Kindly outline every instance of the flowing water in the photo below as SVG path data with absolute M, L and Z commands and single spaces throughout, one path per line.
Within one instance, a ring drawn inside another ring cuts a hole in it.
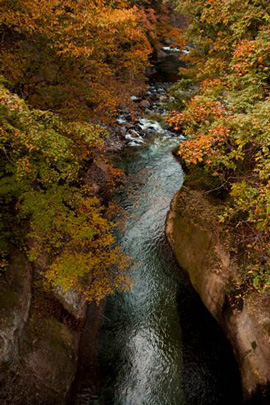
M 103 389 L 96 404 L 135 405 L 180 405 L 241 404 L 240 397 L 239 383 L 233 358 L 227 343 L 215 322 L 207 312 L 185 276 L 176 263 L 166 240 L 164 229 L 166 216 L 172 198 L 183 182 L 183 174 L 180 166 L 171 153 L 171 148 L 180 141 L 168 135 L 157 134 L 142 147 L 132 150 L 118 162 L 128 175 L 128 185 L 118 196 L 118 202 L 129 213 L 125 231 L 119 235 L 119 242 L 123 248 L 136 262 L 132 272 L 134 286 L 130 292 L 119 293 L 109 298 L 107 302 L 100 346 L 103 381 Z
M 109 397 L 108 403 L 131 404 L 179 404 L 183 402 L 183 392 L 181 386 L 181 330 L 179 322 L 176 299 L 178 286 L 172 275 L 171 264 L 163 253 L 166 243 L 164 235 L 164 224 L 171 198 L 183 182 L 183 175 L 179 164 L 175 162 L 170 152 L 172 139 L 158 136 L 152 143 L 141 150 L 133 152 L 131 158 L 126 160 L 123 167 L 130 177 L 129 185 L 119 197 L 120 204 L 129 214 L 124 234 L 119 238 L 122 247 L 136 262 L 132 274 L 134 286 L 130 292 L 116 295 L 108 300 L 102 343 L 103 349 L 103 358 L 113 367 L 105 387 L 109 385 L 109 394 L 105 391 L 104 398 Z
M 127 173 L 127 185 L 114 197 L 127 214 L 125 229 L 118 234 L 118 244 L 135 260 L 131 275 L 134 287 L 128 292 L 116 294 L 107 298 L 98 350 L 100 362 L 101 388 L 98 395 L 93 395 L 84 382 L 84 388 L 77 397 L 76 404 L 117 405 L 237 405 L 241 404 L 241 393 L 237 368 L 230 348 L 219 327 L 204 307 L 186 276 L 177 264 L 165 237 L 165 220 L 172 198 L 183 182 L 183 173 L 179 164 L 173 157 L 171 150 L 180 140 L 166 130 L 162 130 L 157 122 L 152 122 L 144 119 L 139 122 L 138 127 L 142 132 L 148 130 L 147 139 L 134 131 L 125 136 L 131 146 L 124 151 L 115 163 Z M 156 87 L 156 92 L 164 93 L 164 87 Z M 126 117 L 119 117 L 119 122 L 125 125 Z M 91 328 L 91 317 L 89 317 L 89 328 Z

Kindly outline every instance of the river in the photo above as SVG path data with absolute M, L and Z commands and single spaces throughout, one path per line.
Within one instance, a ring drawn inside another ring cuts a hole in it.
M 183 271 L 179 268 L 168 244 L 164 232 L 166 216 L 173 196 L 183 183 L 183 173 L 181 167 L 170 152 L 180 139 L 166 130 L 161 130 L 158 122 L 152 122 L 152 128 L 147 138 L 128 136 L 130 144 L 115 160 L 115 164 L 123 169 L 127 175 L 127 185 L 115 195 L 115 201 L 126 211 L 125 229 L 118 232 L 118 243 L 134 260 L 131 276 L 133 283 L 131 291 L 115 294 L 107 298 L 98 350 L 100 363 L 101 387 L 98 395 L 90 395 L 87 385 L 77 398 L 77 404 L 110 405 L 241 405 L 241 391 L 237 369 L 231 349 L 216 322 L 204 307 Z M 140 124 L 142 132 L 151 126 L 151 121 L 143 120 Z M 158 93 L 164 94 L 164 86 L 156 84 L 153 88 Z M 125 116 L 119 120 L 124 124 Z

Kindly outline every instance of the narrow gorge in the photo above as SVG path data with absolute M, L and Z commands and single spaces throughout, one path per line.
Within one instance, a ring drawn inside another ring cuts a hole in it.
M 111 0 L 2 0 L 0 16 L 1 47 L 0 106 L 0 208 L 0 404 L 8 405 L 270 405 L 270 248 L 269 237 L 270 215 L 270 119 L 269 113 L 270 53 L 269 6 L 267 0 L 242 2 L 238 0 Z

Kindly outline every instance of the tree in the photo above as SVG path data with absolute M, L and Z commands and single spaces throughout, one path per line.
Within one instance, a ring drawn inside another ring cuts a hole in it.
M 270 263 L 269 227 L 270 213 L 270 183 L 269 172 L 270 156 L 269 146 L 270 142 L 269 95 L 270 73 L 269 67 L 270 55 L 270 33 L 269 29 L 270 11 L 267 0 L 243 2 L 239 0 L 220 1 L 214 0 L 186 0 L 178 4 L 181 11 L 189 14 L 190 22 L 187 37 L 194 47 L 188 57 L 189 68 L 182 71 L 183 78 L 178 86 L 191 89 L 189 98 L 182 111 L 173 111 L 167 121 L 177 130 L 183 131 L 188 139 L 179 146 L 179 154 L 188 166 L 200 165 L 208 175 L 220 178 L 218 190 L 222 189 L 225 197 L 224 212 L 219 219 L 231 228 L 238 252 L 242 252 L 242 263 L 246 277 L 251 279 L 256 288 L 265 290 L 270 287 L 269 267 Z
M 16 0 L 1 0 L 1 31 L 2 43 L 1 56 L 5 76 L 11 84 L 11 89 L 36 108 L 49 109 L 71 119 L 97 119 L 97 114 L 102 115 L 103 120 L 114 115 L 118 106 L 128 101 L 130 91 L 138 92 L 143 85 L 145 68 L 148 64 L 148 57 L 151 52 L 151 47 L 146 34 L 150 26 L 140 22 L 147 19 L 145 12 L 136 6 L 130 7 L 128 1 L 122 0 L 118 1 L 60 0 Z
M 1 107 L 1 127 L 0 138 L 1 152 L 0 175 L 1 233 L 0 248 L 5 257 L 10 242 L 25 248 L 30 260 L 36 262 L 41 255 L 48 256 L 48 264 L 42 275 L 49 285 L 61 287 L 64 292 L 70 289 L 78 291 L 87 299 L 98 301 L 117 288 L 128 288 L 129 282 L 126 271 L 130 262 L 116 245 L 112 233 L 113 223 L 106 218 L 106 212 L 99 199 L 85 183 L 82 168 L 85 164 L 95 159 L 96 154 L 101 158 L 103 141 L 101 136 L 103 132 L 100 126 L 84 123 L 66 123 L 52 113 L 29 108 L 24 101 L 1 85 L 0 93 Z

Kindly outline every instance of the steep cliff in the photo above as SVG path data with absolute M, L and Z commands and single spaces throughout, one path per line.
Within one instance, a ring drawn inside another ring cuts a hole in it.
M 25 256 L 23 252 L 13 246 L 10 250 L 10 264 L 7 270 L 0 278 L 1 285 L 0 300 L 1 305 L 0 320 L 0 337 L 1 341 L 0 354 L 0 399 L 2 404 L 32 404 L 37 403 L 44 404 L 65 403 L 65 399 L 76 372 L 78 344 L 80 335 L 79 325 L 52 294 L 48 294 L 39 286 L 34 269 Z
M 269 311 L 270 305 L 270 294 L 261 295 L 246 294 L 239 300 L 231 300 L 233 282 L 237 282 L 240 276 L 237 265 L 237 260 L 230 250 L 230 237 L 218 223 L 216 219 L 218 212 L 218 206 L 203 195 L 201 191 L 191 190 L 184 187 L 174 197 L 167 217 L 166 234 L 178 261 L 182 268 L 189 274 L 190 280 L 208 309 L 222 326 L 233 347 L 240 369 L 245 399 L 255 404 L 269 404 L 270 358 L 270 315 Z
M 98 332 L 101 326 L 100 315 L 97 322 L 93 321 L 102 311 L 102 307 L 98 307 L 94 304 L 88 305 L 83 295 L 71 290 L 65 293 L 58 287 L 47 292 L 43 282 L 42 273 L 46 271 L 49 265 L 49 256 L 44 249 L 35 262 L 31 264 L 23 250 L 11 244 L 9 251 L 9 264 L 5 271 L 0 272 L 0 403 L 5 405 L 36 404 L 65 404 L 76 375 L 79 357 L 87 358 L 93 370 L 97 365 L 97 346 Z M 93 186 L 93 192 L 105 195 L 104 190 L 110 189 L 111 177 L 106 165 L 97 166 L 93 163 L 89 167 L 86 177 L 86 181 Z M 93 384 L 96 384 L 95 369 L 88 379 L 93 379 Z M 91 347 L 85 344 L 91 334 Z M 89 350 L 84 349 L 84 353 L 80 355 L 81 348 L 84 344 Z M 85 324 L 88 306 L 88 322 Z M 86 359 L 81 363 L 85 365 Z

